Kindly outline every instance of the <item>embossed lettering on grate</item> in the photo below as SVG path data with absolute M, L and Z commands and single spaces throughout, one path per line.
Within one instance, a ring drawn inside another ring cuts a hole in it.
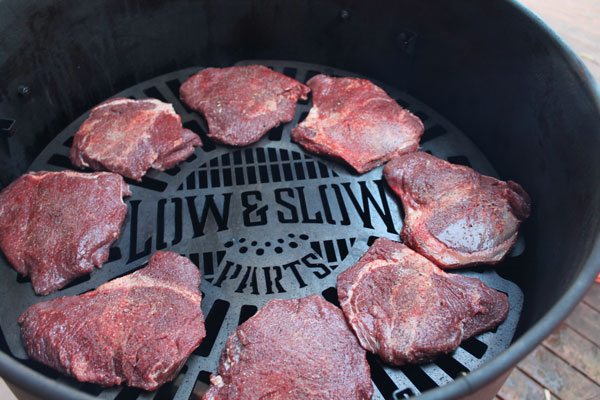
M 307 115 L 311 101 L 299 102 L 293 121 L 272 130 L 256 144 L 239 149 L 216 145 L 206 137 L 207 127 L 202 117 L 185 107 L 178 99 L 179 85 L 201 68 L 188 68 L 141 83 L 118 94 L 130 98 L 152 97 L 172 103 L 186 126 L 201 136 L 205 145 L 179 166 L 162 173 L 153 170 L 140 182 L 128 180 L 134 193 L 127 201 L 129 212 L 122 235 L 110 251 L 110 260 L 103 268 L 75 281 L 55 294 L 45 297 L 35 296 L 28 281 L 7 265 L 0 265 L 0 289 L 3 301 L 0 307 L 0 347 L 24 364 L 82 392 L 103 399 L 177 399 L 200 398 L 208 385 L 210 372 L 216 372 L 219 355 L 230 332 L 250 317 L 269 300 L 297 298 L 317 293 L 337 305 L 335 285 L 337 275 L 357 261 L 376 237 L 385 236 L 398 241 L 404 215 L 399 202 L 382 180 L 382 167 L 359 176 L 340 164 L 305 152 L 290 140 L 290 130 Z M 202 271 L 203 310 L 206 320 L 207 336 L 174 381 L 151 393 L 128 387 L 103 388 L 93 384 L 82 384 L 27 358 L 19 337 L 18 316 L 31 304 L 57 297 L 82 293 L 143 266 L 155 250 L 170 250 L 189 257 Z M 374 355 L 368 357 L 375 389 L 374 399 L 404 399 L 445 384 L 478 367 L 498 354 L 510 344 L 521 311 L 523 295 L 516 285 L 500 277 L 492 266 L 455 272 L 479 278 L 491 287 L 507 293 L 510 303 L 510 315 L 496 330 L 484 333 L 464 342 L 457 350 L 428 364 L 398 368 L 385 365 Z M 376 81 L 400 103 L 422 119 L 426 128 L 421 143 L 422 149 L 451 162 L 470 165 L 484 174 L 497 175 L 492 166 L 468 138 L 437 113 L 407 94 Z M 86 113 L 61 132 L 43 151 L 32 165 L 31 170 L 73 169 L 67 157 L 73 135 L 86 117 Z M 357 76 L 348 72 L 311 64 L 277 61 L 244 61 L 241 65 L 259 63 L 304 82 L 319 72 L 335 76 Z M 507 263 L 519 263 L 525 244 L 521 238 Z

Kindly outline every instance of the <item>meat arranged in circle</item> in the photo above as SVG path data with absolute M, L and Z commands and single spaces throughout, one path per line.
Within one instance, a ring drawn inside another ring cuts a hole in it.
M 202 146 L 200 138 L 190 130 L 182 128 L 181 118 L 174 110 L 171 104 L 154 99 L 133 100 L 126 98 L 115 98 L 102 103 L 92 109 L 89 116 L 75 135 L 69 158 L 73 164 L 80 168 L 88 167 L 94 170 L 108 170 L 139 181 L 151 167 L 162 171 L 170 168 L 189 157 L 194 151 L 194 146 Z
M 180 88 L 180 97 L 187 105 L 203 114 L 207 121 L 209 129 L 208 137 L 218 142 L 229 145 L 242 146 L 256 142 L 269 130 L 277 126 L 282 122 L 290 122 L 294 116 L 296 102 L 300 99 L 306 100 L 310 89 L 298 81 L 260 65 L 249 65 L 224 68 L 207 68 L 189 78 Z
M 90 273 L 96 266 L 100 268 L 108 259 L 110 247 L 119 236 L 122 224 L 127 213 L 127 207 L 123 202 L 122 197 L 131 195 L 121 176 L 113 173 L 83 173 L 64 171 L 60 172 L 33 172 L 23 175 L 3 190 L 0 194 L 0 247 L 15 270 L 25 276 L 30 276 L 34 291 L 38 294 L 46 295 L 61 288 L 77 277 Z
M 512 248 L 517 238 L 520 223 L 529 216 L 530 208 L 530 198 L 520 185 L 512 181 L 505 182 L 491 177 L 482 175 L 465 166 L 455 165 L 423 152 L 419 152 L 398 157 L 386 165 L 384 175 L 391 188 L 400 196 L 406 216 L 401 234 L 402 239 L 407 245 L 436 263 L 443 268 L 454 268 L 477 264 L 494 264 L 502 260 Z
M 153 390 L 175 377 L 191 353 L 201 342 L 205 335 L 204 321 L 201 309 L 200 272 L 191 261 L 174 253 L 156 252 L 145 268 L 102 285 L 95 290 L 82 295 L 59 298 L 33 305 L 19 317 L 22 341 L 30 357 L 81 381 L 95 383 L 105 386 L 117 385 L 122 383 L 147 390 Z
M 419 118 L 404 109 L 381 88 L 367 80 L 355 78 L 333 78 L 318 74 L 307 82 L 313 93 L 313 105 L 306 119 L 292 130 L 292 139 L 300 144 L 309 151 L 330 156 L 336 159 L 347 163 L 359 173 L 364 173 L 385 163 L 393 157 L 417 150 L 420 138 L 424 130 L 423 124 Z
M 369 367 L 366 361 L 366 355 L 348 326 L 341 311 L 317 295 L 313 295 L 305 298 L 289 300 L 271 300 L 253 317 L 238 327 L 229 337 L 221 357 L 217 376 L 211 376 L 211 385 L 203 400 L 266 399 L 294 400 L 299 399 L 322 399 L 337 400 L 370 399 L 373 393 Z
M 477 279 L 445 273 L 431 262 L 404 245 L 384 238 L 379 238 L 356 264 L 339 275 L 337 283 L 338 296 L 346 317 L 364 348 L 379 355 L 385 362 L 397 365 L 428 362 L 438 355 L 448 353 L 456 349 L 463 340 L 494 327 L 506 318 L 509 308 L 507 296 L 490 288 Z

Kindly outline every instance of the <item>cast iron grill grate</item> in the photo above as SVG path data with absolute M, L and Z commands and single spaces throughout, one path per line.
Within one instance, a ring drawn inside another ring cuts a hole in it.
M 128 180 L 134 194 L 127 200 L 129 211 L 122 234 L 111 250 L 109 262 L 89 276 L 82 277 L 56 293 L 45 297 L 35 296 L 28 281 L 7 265 L 0 266 L 0 294 L 4 300 L 0 306 L 0 348 L 33 369 L 91 396 L 103 399 L 186 399 L 199 397 L 209 383 L 210 373 L 216 371 L 220 353 L 230 332 L 249 318 L 268 301 L 274 298 L 296 298 L 318 293 L 334 304 L 338 304 L 335 283 L 338 274 L 357 261 L 376 237 L 385 236 L 398 241 L 403 217 L 399 202 L 383 182 L 381 167 L 359 176 L 340 164 L 305 152 L 290 140 L 290 130 L 306 116 L 311 105 L 310 100 L 298 103 L 294 120 L 272 130 L 259 142 L 241 149 L 216 145 L 206 137 L 207 123 L 178 100 L 179 85 L 200 68 L 189 68 L 152 79 L 125 90 L 118 95 L 133 98 L 154 97 L 173 104 L 185 126 L 201 136 L 205 145 L 179 166 L 162 173 L 153 170 L 140 182 Z M 202 271 L 203 310 L 206 320 L 207 335 L 200 347 L 194 351 L 175 380 L 150 393 L 127 387 L 103 388 L 96 385 L 79 383 L 27 358 L 19 338 L 18 316 L 31 304 L 61 296 L 80 294 L 141 267 L 156 250 L 170 250 L 189 257 Z M 479 278 L 491 287 L 509 294 L 510 310 L 508 319 L 496 329 L 466 341 L 454 352 L 425 365 L 398 368 L 385 365 L 373 354 L 368 357 L 375 389 L 374 399 L 404 399 L 438 386 L 442 386 L 478 367 L 508 347 L 513 336 L 522 306 L 523 295 L 517 286 L 499 276 L 492 267 L 462 270 L 457 273 Z M 402 105 L 421 117 L 426 129 L 420 145 L 423 150 L 458 164 L 471 165 L 481 173 L 496 176 L 494 169 L 467 137 L 434 111 L 410 96 L 387 85 L 376 82 Z M 71 124 L 46 147 L 32 165 L 31 170 L 74 169 L 67 158 L 73 135 L 86 117 L 87 112 Z M 319 73 L 336 76 L 357 76 L 351 73 L 322 66 L 286 61 L 243 61 L 240 65 L 259 63 L 304 82 Z M 519 256 L 526 247 L 521 237 L 512 255 L 511 264 L 523 262 Z

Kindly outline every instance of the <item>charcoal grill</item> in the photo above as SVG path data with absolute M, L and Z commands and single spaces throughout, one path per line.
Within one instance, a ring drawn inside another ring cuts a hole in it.
M 272 130 L 256 144 L 239 149 L 213 144 L 206 136 L 206 121 L 178 101 L 179 85 L 204 65 L 261 64 L 304 82 L 316 74 L 366 77 L 376 82 L 401 104 L 421 117 L 426 127 L 421 149 L 451 162 L 468 165 L 483 173 L 520 182 L 531 193 L 535 206 L 513 252 L 500 266 L 460 270 L 509 295 L 509 318 L 495 330 L 466 341 L 453 353 L 422 366 L 390 367 L 369 355 L 376 399 L 492 397 L 513 365 L 555 327 L 579 299 L 598 269 L 599 187 L 600 114 L 597 95 L 582 67 L 551 33 L 512 2 L 384 2 L 378 11 L 358 2 L 223 2 L 199 1 L 109 2 L 92 12 L 94 4 L 80 5 L 65 0 L 33 4 L 0 1 L 11 13 L 1 16 L 0 69 L 8 79 L 0 91 L 0 116 L 5 136 L 0 138 L 0 181 L 5 185 L 24 171 L 73 169 L 67 157 L 73 135 L 87 115 L 84 110 L 111 96 L 152 97 L 173 103 L 185 126 L 201 135 L 205 145 L 179 166 L 161 173 L 153 171 L 140 182 L 128 181 L 133 190 L 125 227 L 104 267 L 47 297 L 34 296 L 29 283 L 0 259 L 0 374 L 27 390 L 52 398 L 186 399 L 206 386 L 229 333 L 272 298 L 295 298 L 318 293 L 336 305 L 335 278 L 360 257 L 376 237 L 385 236 L 397 240 L 403 217 L 401 205 L 382 180 L 380 167 L 360 177 L 338 163 L 307 153 L 290 140 L 290 129 L 307 115 L 311 101 L 299 102 L 293 121 Z M 17 317 L 26 307 L 38 301 L 86 292 L 109 280 L 142 267 L 155 250 L 171 250 L 189 257 L 202 271 L 207 336 L 174 381 L 151 393 L 125 387 L 107 388 L 79 383 L 27 358 L 19 339 Z M 144 30 L 152 22 L 152 33 Z

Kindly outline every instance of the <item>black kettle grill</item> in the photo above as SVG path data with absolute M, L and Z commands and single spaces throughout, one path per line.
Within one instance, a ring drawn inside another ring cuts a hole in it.
M 14 272 L 0 256 L 0 374 L 7 380 L 43 398 L 164 399 L 197 398 L 205 388 L 228 334 L 272 298 L 292 298 L 317 293 L 336 303 L 335 278 L 364 252 L 377 236 L 397 239 L 402 225 L 402 209 L 376 169 L 361 176 L 328 159 L 306 153 L 290 140 L 290 129 L 306 116 L 311 101 L 299 102 L 294 120 L 274 129 L 256 144 L 240 149 L 219 146 L 206 138 L 206 122 L 178 100 L 179 85 L 202 67 L 260 63 L 303 82 L 316 74 L 366 77 L 381 85 L 403 106 L 417 114 L 426 123 L 421 149 L 452 162 L 470 165 L 481 172 L 520 182 L 532 197 L 533 210 L 511 255 L 500 265 L 459 271 L 508 294 L 512 309 L 506 321 L 495 330 L 466 341 L 453 353 L 426 365 L 392 368 L 369 355 L 376 399 L 400 399 L 416 396 L 423 399 L 492 398 L 517 362 L 546 337 L 575 306 L 600 270 L 600 102 L 598 88 L 578 59 L 550 29 L 515 1 L 332 1 L 182 0 L 0 1 L 0 189 L 28 170 L 73 169 L 67 157 L 73 135 L 92 106 L 116 94 L 133 98 L 153 97 L 173 103 L 185 126 L 200 134 L 206 145 L 169 172 L 152 172 L 140 182 L 128 181 L 133 190 L 126 225 L 105 266 L 48 297 L 35 296 L 27 279 Z M 202 269 L 207 336 L 174 381 L 151 393 L 127 387 L 106 388 L 77 382 L 27 358 L 19 339 L 18 314 L 35 302 L 84 292 L 142 266 L 154 251 L 164 249 L 185 254 Z

